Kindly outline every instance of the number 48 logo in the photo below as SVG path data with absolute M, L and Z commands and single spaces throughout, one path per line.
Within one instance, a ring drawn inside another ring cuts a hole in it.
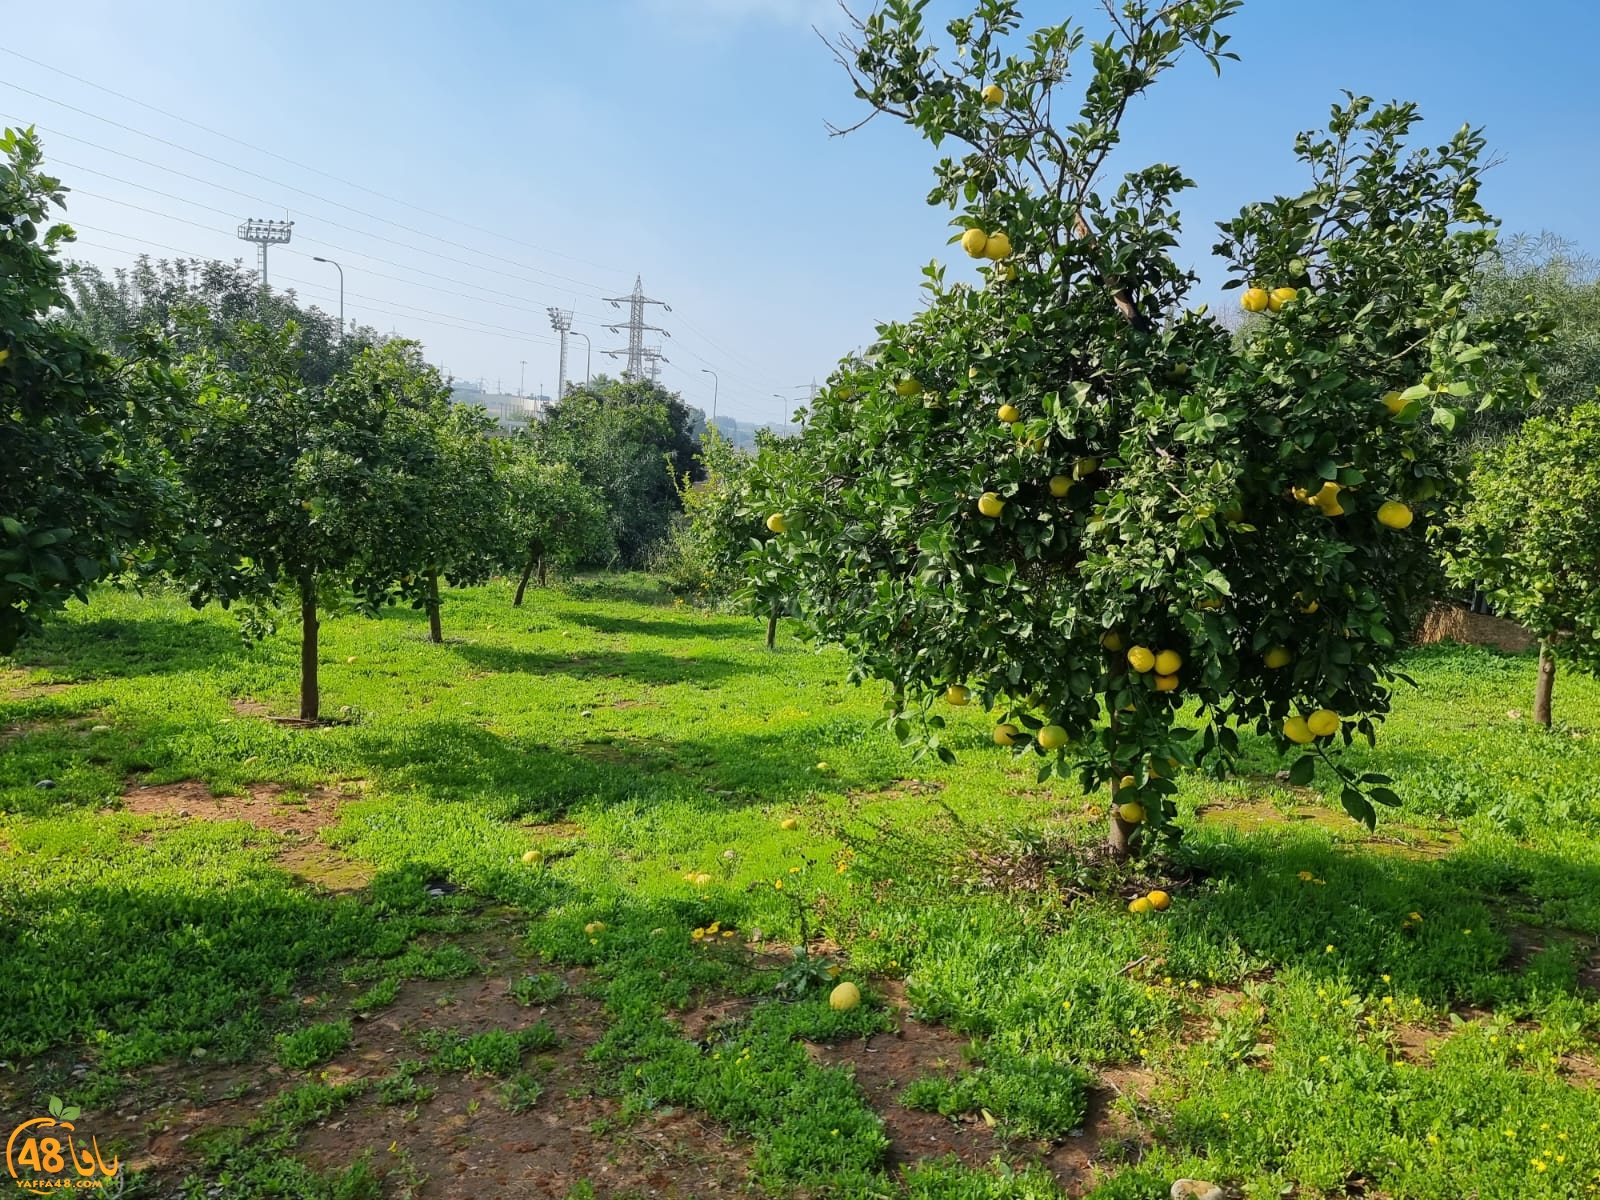
M 74 1143 L 75 1122 L 81 1114 L 79 1107 L 66 1105 L 60 1098 L 51 1096 L 48 1107 L 49 1115 L 25 1121 L 13 1130 L 6 1144 L 6 1167 L 13 1179 L 37 1180 L 42 1176 L 74 1174 L 80 1179 L 79 1187 L 101 1188 L 119 1172 L 120 1160 L 114 1157 L 109 1167 L 104 1162 L 96 1139 L 91 1136 L 91 1150 L 79 1150 Z M 29 1172 L 26 1177 L 19 1174 L 19 1167 Z

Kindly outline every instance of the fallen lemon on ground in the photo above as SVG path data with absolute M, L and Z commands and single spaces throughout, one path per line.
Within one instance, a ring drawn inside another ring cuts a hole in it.
M 543 855 L 539 850 L 530 849 L 522 855 L 523 864 L 536 865 L 543 861 Z
M 998 518 L 1002 513 L 1004 506 L 1004 502 L 995 492 L 985 492 L 978 501 L 978 509 L 983 516 L 990 518 Z
M 1040 748 L 1049 751 L 1056 750 L 1068 743 L 1068 734 L 1064 727 L 1053 724 L 1042 727 L 1037 736 L 1037 741 Z
M 1170 907 L 1171 899 L 1169 894 L 1161 890 L 1153 890 L 1146 897 L 1155 911 L 1165 911 Z
M 1245 291 L 1241 300 L 1242 307 L 1248 312 L 1257 313 L 1267 310 L 1270 305 L 1270 294 L 1265 288 L 1253 287 Z
M 780 829 L 787 831 L 797 830 L 798 826 L 798 819 L 791 817 L 783 819 L 780 823 Z
M 606 926 L 604 922 L 598 921 L 588 923 L 584 927 L 584 933 L 593 936 L 606 930 Z
M 710 874 L 701 872 L 697 874 L 694 879 L 695 886 L 704 887 L 710 884 L 713 878 Z
M 950 685 L 945 694 L 945 699 L 950 705 L 959 707 L 967 705 L 970 700 L 970 692 L 968 688 L 962 685 Z
M 1306 719 L 1298 715 L 1287 718 L 1283 725 L 1283 732 L 1286 738 L 1292 742 L 1303 745 L 1312 742 L 1316 735 L 1312 732 Z
M 1128 904 L 1128 912 L 1136 914 L 1146 914 L 1152 912 L 1154 907 L 1149 897 L 1139 897 Z
M 830 992 L 829 1003 L 831 1008 L 836 1011 L 847 1011 L 859 1005 L 862 999 L 860 991 L 856 984 L 847 981 L 839 984 Z
M 1414 515 L 1411 509 L 1404 503 L 1392 499 L 1383 503 L 1378 509 L 1377 518 L 1379 523 L 1389 528 L 1398 530 L 1407 528 L 1413 521 Z
M 1127 660 L 1130 667 L 1136 672 L 1142 674 L 1150 672 L 1155 666 L 1156 656 L 1149 648 L 1136 645 L 1127 652 Z

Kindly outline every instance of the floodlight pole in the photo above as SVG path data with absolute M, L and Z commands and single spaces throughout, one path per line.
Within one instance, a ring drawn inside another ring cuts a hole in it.
M 572 315 L 571 311 L 565 311 L 551 305 L 547 309 L 552 327 L 558 333 L 560 341 L 557 400 L 558 404 L 563 399 L 566 376 L 567 346 L 567 335 L 571 327 Z
M 255 243 L 258 248 L 258 269 L 262 287 L 269 287 L 268 268 L 268 247 L 272 244 L 287 244 L 291 241 L 293 221 L 247 219 L 237 228 L 238 239 Z

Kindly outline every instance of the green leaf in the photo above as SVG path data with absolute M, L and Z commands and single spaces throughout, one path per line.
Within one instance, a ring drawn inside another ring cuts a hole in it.
M 1341 791 L 1341 804 L 1347 813 L 1364 824 L 1370 831 L 1376 828 L 1376 812 L 1366 798 L 1354 788 L 1346 787 Z
M 1292 785 L 1304 787 L 1310 784 L 1314 778 L 1315 774 L 1316 761 L 1314 756 L 1308 754 L 1303 756 L 1292 765 L 1289 772 L 1289 781 Z

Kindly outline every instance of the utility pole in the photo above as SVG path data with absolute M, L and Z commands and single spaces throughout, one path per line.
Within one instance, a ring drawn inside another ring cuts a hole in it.
M 237 228 L 238 239 L 255 243 L 258 248 L 258 270 L 261 287 L 268 287 L 268 245 L 273 244 L 287 244 L 291 241 L 293 221 L 247 219 Z
M 554 305 L 547 308 L 553 330 L 558 333 L 560 347 L 559 354 L 558 387 L 555 399 L 559 402 L 564 396 L 567 367 L 567 335 L 571 328 L 572 312 L 562 310 Z
M 660 363 L 669 362 L 658 347 L 645 347 L 642 352 L 643 360 L 649 364 L 647 368 L 651 382 L 659 380 L 660 368 Z
M 520 360 L 519 381 L 519 388 L 518 393 L 519 397 L 525 397 L 525 376 L 526 360 Z
M 665 312 L 670 312 L 672 307 L 664 302 L 646 297 L 643 292 L 641 277 L 636 276 L 635 287 L 630 295 L 605 299 L 615 307 L 629 306 L 629 320 L 625 323 L 608 324 L 603 327 L 613 331 L 628 330 L 628 346 L 624 349 L 609 350 L 604 353 L 612 357 L 627 356 L 627 366 L 624 371 L 625 378 L 642 379 L 647 369 L 645 360 L 651 360 L 653 374 L 659 374 L 658 361 L 665 361 L 657 347 L 649 350 L 643 345 L 646 332 L 659 332 L 666 336 L 671 336 L 667 330 L 645 323 L 645 305 L 659 304 Z

